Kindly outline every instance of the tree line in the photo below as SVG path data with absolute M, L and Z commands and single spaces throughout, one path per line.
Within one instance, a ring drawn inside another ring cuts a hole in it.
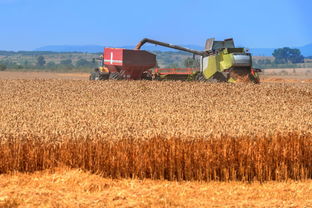
M 22 61 L 22 63 L 17 63 L 13 61 L 9 60 L 4 60 L 0 61 L 0 71 L 3 71 L 9 69 L 17 69 L 21 70 L 24 69 L 36 69 L 49 70 L 53 71 L 54 70 L 66 70 L 64 71 L 75 69 L 89 68 L 93 68 L 97 66 L 97 62 L 94 57 L 92 60 L 88 60 L 84 58 L 80 58 L 74 63 L 71 58 L 64 59 L 57 63 L 54 61 L 46 61 L 46 58 L 41 55 L 36 58 L 36 62 L 35 63 L 31 63 L 27 60 Z
M 0 63 L 0 72 L 9 69 L 31 69 L 56 70 L 67 70 L 87 68 L 95 68 L 98 64 L 95 58 L 80 58 L 74 63 L 71 58 L 66 58 L 56 63 L 55 61 L 47 61 L 45 56 L 65 54 L 75 54 L 72 56 L 68 56 L 71 57 L 75 56 L 79 53 L 67 53 L 45 52 L 32 51 L 30 52 L 24 51 L 20 52 L 0 51 L 0 55 L 9 57 L 12 56 L 17 56 L 24 57 L 28 56 L 37 57 L 35 63 L 31 63 L 26 59 L 23 61 L 18 63 L 7 59 L 3 59 Z M 304 57 L 301 53 L 299 49 L 293 48 L 285 47 L 281 48 L 275 49 L 272 55 L 274 58 L 273 60 L 267 59 L 254 60 L 253 63 L 254 67 L 261 68 L 280 68 L 281 66 L 288 67 L 296 67 L 298 63 L 304 63 Z M 199 60 L 190 58 L 191 57 L 185 58 L 185 53 L 161 52 L 155 52 L 157 55 L 157 59 L 163 62 L 167 68 L 173 68 L 188 67 L 195 68 L 199 68 Z M 177 55 L 181 56 L 179 59 Z
M 96 61 L 94 57 L 91 61 L 89 61 L 83 58 L 81 58 L 74 64 L 72 60 L 73 59 L 69 59 L 61 60 L 59 64 L 56 64 L 56 63 L 52 61 L 46 62 L 44 56 L 40 56 L 37 58 L 37 62 L 36 66 L 37 66 L 40 68 L 49 68 L 47 69 L 60 68 L 70 69 L 73 68 L 92 68 L 97 66 L 97 62 Z
M 274 59 L 270 59 L 266 58 L 258 60 L 253 60 L 253 66 L 257 68 L 295 68 L 300 67 L 300 63 L 305 63 L 305 57 L 302 55 L 300 50 L 295 48 L 283 47 L 285 48 L 279 48 L 274 50 L 272 54 L 272 55 Z

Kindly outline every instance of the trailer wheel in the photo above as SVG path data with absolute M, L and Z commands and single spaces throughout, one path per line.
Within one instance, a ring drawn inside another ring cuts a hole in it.
M 150 82 L 153 78 L 151 73 L 147 71 L 146 71 L 142 73 L 141 79 L 144 80 L 150 80 Z
M 112 80 L 122 80 L 123 78 L 120 73 L 116 72 L 112 73 L 109 74 L 109 79 Z

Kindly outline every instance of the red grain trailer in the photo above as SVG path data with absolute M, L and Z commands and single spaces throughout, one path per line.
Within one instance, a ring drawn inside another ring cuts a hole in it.
M 133 50 L 117 48 L 104 48 L 103 60 L 104 66 L 108 68 L 109 72 L 116 77 L 119 77 L 123 79 L 131 79 L 136 80 L 144 78 L 144 73 L 150 69 L 156 66 L 156 55 L 143 50 Z
M 119 80 L 126 79 L 130 80 L 151 79 L 153 74 L 148 70 L 157 66 L 156 55 L 143 50 L 135 50 L 137 49 L 132 50 L 119 48 L 105 48 L 102 61 L 102 67 L 97 68 L 90 76 L 90 80 L 96 80 L 115 79 Z

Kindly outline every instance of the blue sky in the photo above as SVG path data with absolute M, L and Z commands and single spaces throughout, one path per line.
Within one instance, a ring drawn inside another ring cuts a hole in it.
M 1 21 L 0 40 L 0 50 L 30 50 L 47 45 L 108 45 L 112 46 L 135 45 L 140 39 L 147 37 L 175 44 L 183 44 L 204 45 L 206 38 L 211 37 L 218 39 L 233 37 L 238 45 L 253 48 L 273 48 L 285 46 L 301 46 L 312 43 L 312 0 L 156 0 L 152 1 L 146 0 L 83 0 L 0 0 L 0 17 Z

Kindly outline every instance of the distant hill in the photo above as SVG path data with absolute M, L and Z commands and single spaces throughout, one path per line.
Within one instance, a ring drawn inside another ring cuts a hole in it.
M 276 48 L 253 48 L 249 50 L 253 55 L 258 56 L 272 56 L 272 54 L 275 49 Z M 312 56 L 312 44 L 310 44 L 300 47 L 290 47 L 292 48 L 296 48 L 300 49 L 301 52 L 303 56 L 307 57 L 308 56 Z
M 103 51 L 104 46 L 103 46 L 97 45 L 85 45 L 81 46 L 77 45 L 54 45 L 50 46 L 46 46 L 35 49 L 34 51 L 42 51 L 63 52 L 77 52 L 96 53 L 102 53 Z M 272 56 L 272 54 L 274 50 L 274 48 L 251 48 L 250 51 L 254 56 Z M 170 51 L 176 51 L 176 50 L 160 46 L 153 45 L 151 44 L 147 44 L 142 47 L 142 49 L 150 51 L 159 51 L 163 52 Z M 293 47 L 295 48 L 299 48 L 304 56 L 312 56 L 312 44 L 310 44 L 300 47 Z M 181 46 L 192 49 L 199 50 L 203 50 L 204 48 L 200 46 L 196 45 L 181 45 Z M 132 49 L 136 46 L 132 46 L 130 45 L 128 46 L 114 46 L 117 48 L 121 48 Z M 113 47 L 111 46 L 105 46 L 106 47 Z
M 151 44 L 147 44 L 143 46 L 142 49 L 150 51 L 159 51 L 163 52 L 170 51 L 177 51 L 177 50 L 161 46 L 159 46 Z M 195 50 L 199 50 L 200 51 L 204 50 L 204 47 L 203 47 L 196 45 L 178 45 L 180 46 L 191 49 Z M 135 46 L 131 47 L 134 48 L 134 47 Z
M 82 45 L 84 46 L 76 45 L 52 45 L 50 46 L 44 46 L 36 49 L 33 51 L 44 51 L 61 52 L 79 52 L 94 53 L 98 53 L 103 51 L 103 46 L 95 45 Z
M 273 48 L 252 48 L 251 47 L 250 52 L 253 56 L 272 56 L 272 54 L 275 49 Z
M 62 52 L 80 52 L 95 53 L 99 53 L 103 52 L 104 47 L 114 47 L 119 48 L 132 49 L 136 47 L 131 45 L 127 46 L 110 46 L 90 45 L 85 45 L 81 46 L 77 45 L 53 45 L 51 46 L 46 46 L 35 49 L 34 51 L 43 51 Z M 142 47 L 142 49 L 150 51 L 159 51 L 163 52 L 172 51 L 176 51 L 176 50 L 160 46 L 150 45 L 152 44 L 147 44 Z M 181 46 L 192 49 L 199 50 L 203 50 L 203 47 L 202 47 L 195 45 L 181 45 Z
M 299 48 L 300 49 L 302 54 L 305 56 L 312 56 L 312 43 L 310 44 L 309 44 Z

